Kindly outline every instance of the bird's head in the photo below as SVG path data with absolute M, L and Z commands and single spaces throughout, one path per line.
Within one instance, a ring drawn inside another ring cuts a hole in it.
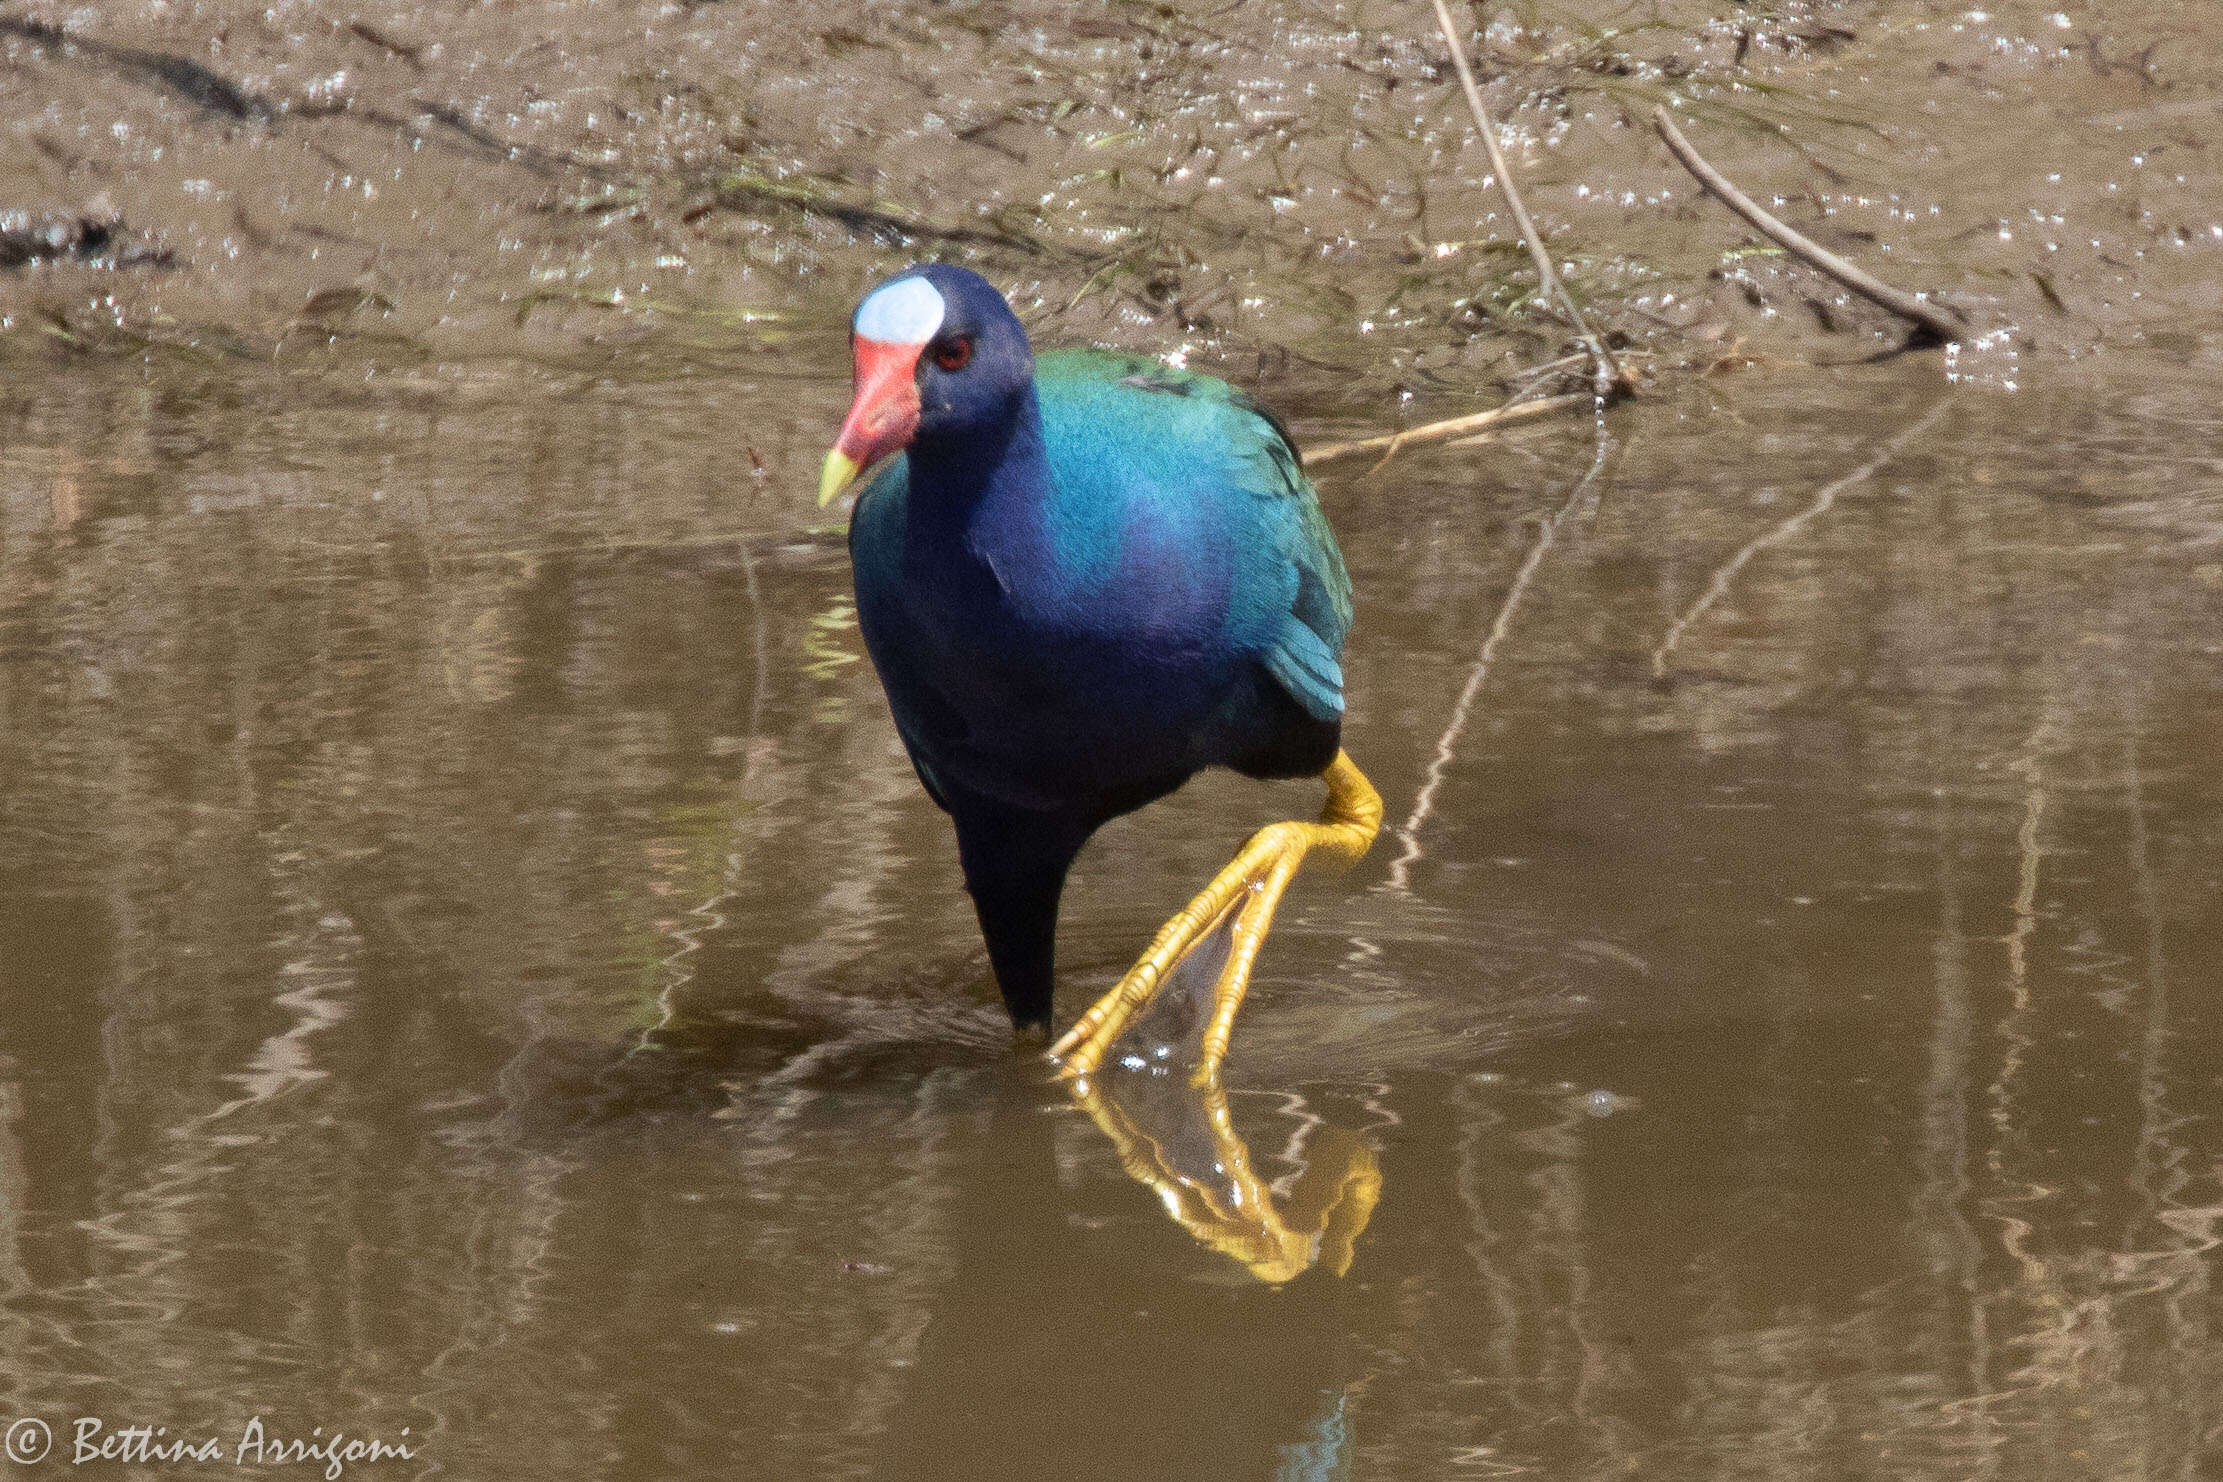
M 862 468 L 919 440 L 976 433 L 1008 425 L 1033 381 L 1034 364 L 1025 331 L 1001 294 L 976 272 L 944 263 L 914 267 L 876 287 L 861 300 L 852 322 L 854 399 L 823 471 L 818 500 L 823 507 L 842 492 Z

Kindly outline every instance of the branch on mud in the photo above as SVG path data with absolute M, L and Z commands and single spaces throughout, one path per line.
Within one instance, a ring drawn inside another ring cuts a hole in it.
M 531 145 L 514 144 L 478 126 L 458 107 L 438 100 L 419 97 L 409 100 L 412 107 L 491 156 L 517 163 L 535 174 L 552 175 L 565 168 L 582 168 L 577 161 Z M 589 169 L 588 173 L 602 173 Z
M 753 205 L 772 204 L 826 217 L 855 230 L 902 238 L 1006 247 L 1041 257 L 1052 250 L 1039 240 L 1000 229 L 946 226 L 879 205 L 862 205 L 843 201 L 809 187 L 774 180 L 751 171 L 736 171 L 721 176 L 713 183 L 713 199 L 688 211 L 681 219 L 691 223 L 717 209 L 744 210 Z
M 267 98 L 249 92 L 197 62 L 175 54 L 123 46 L 73 34 L 34 19 L 0 18 L 0 34 L 14 35 L 32 42 L 80 52 L 92 60 L 161 85 L 204 110 L 245 121 L 272 122 L 278 111 Z
M 1494 174 L 1513 214 L 1539 278 L 1539 296 L 1552 303 L 1573 328 L 1595 363 L 1600 391 L 1623 395 L 1633 391 L 1633 385 L 1602 340 L 1592 331 L 1554 269 L 1550 255 L 1519 194 L 1497 138 L 1496 129 L 1465 56 L 1465 52 L 1445 0 L 1433 0 L 1436 14 L 1469 108 L 1487 150 Z
M 1890 286 L 1816 243 L 1760 207 L 1703 158 L 1675 126 L 1664 108 L 1654 107 L 1654 124 L 1669 148 L 1703 186 L 1769 239 L 1849 290 L 1919 326 L 1911 345 L 1925 346 L 1949 343 L 1966 337 L 1966 323 L 1925 299 Z
M 176 260 L 170 249 L 140 241 L 119 217 L 82 214 L 29 226 L 0 225 L 0 270 L 41 262 L 72 261 L 113 268 L 170 267 Z
M 415 139 L 433 142 L 408 119 L 343 98 L 316 105 L 288 104 L 248 90 L 195 61 L 176 54 L 121 45 L 66 31 L 37 20 L 0 17 L 0 33 L 76 54 L 78 59 L 164 88 L 210 114 L 274 127 L 288 114 L 305 119 L 339 118 L 404 132 Z M 605 178 L 610 172 L 592 163 L 553 153 L 533 145 L 511 143 L 474 124 L 458 107 L 435 99 L 414 98 L 411 106 L 480 150 L 546 177 L 570 169 Z M 352 29 L 407 57 L 407 50 L 356 25 Z

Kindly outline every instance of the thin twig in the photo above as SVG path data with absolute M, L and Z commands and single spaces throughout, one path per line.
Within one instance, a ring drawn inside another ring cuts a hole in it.
M 1364 452 L 1385 451 L 1384 460 L 1405 447 L 1440 442 L 1491 427 L 1593 403 L 1594 397 L 1586 392 L 1569 394 L 1507 403 L 1485 411 L 1423 425 L 1395 433 L 1328 445 L 1303 453 L 1302 462 L 1308 468 L 1330 460 Z
M 1787 251 L 1855 293 L 1921 326 L 1936 343 L 1949 343 L 1967 337 L 1967 326 L 1937 305 L 1888 285 L 1850 262 L 1820 246 L 1762 208 L 1707 162 L 1678 130 L 1664 108 L 1655 107 L 1653 122 L 1670 149 L 1701 184 L 1759 231 Z
M 1467 102 L 1488 153 L 1493 170 L 1539 276 L 1539 296 L 1553 304 L 1573 328 L 1597 365 L 1601 392 L 1630 390 L 1624 371 L 1600 338 L 1594 334 L 1554 269 L 1550 255 L 1521 198 L 1497 138 L 1496 128 L 1465 57 L 1465 50 L 1445 0 L 1434 0 L 1435 13 Z
M 1873 476 L 1909 443 L 1937 423 L 1951 403 L 1942 400 L 1929 413 L 1888 440 L 1878 452 L 1863 465 L 1823 488 L 1809 505 L 1748 542 L 1716 571 L 1707 589 L 1695 603 L 1675 620 L 1651 655 L 1650 666 L 1654 679 L 1665 679 L 1669 660 L 1685 632 L 1727 593 L 1736 575 L 1758 553 L 1791 537 L 1811 521 L 1829 510 L 1839 494 Z
M 1587 362 L 1590 358 L 1586 352 L 1579 351 L 1532 367 L 1514 374 L 1508 378 L 1510 384 L 1518 385 L 1571 369 Z
M 1586 351 L 1578 351 L 1509 375 L 1506 379 L 1508 385 L 1519 386 L 1540 380 L 1556 373 L 1567 372 L 1589 361 L 1590 357 Z M 1657 358 L 1656 352 L 1622 348 L 1615 352 L 1617 361 L 1624 363 L 1634 360 L 1647 360 Z

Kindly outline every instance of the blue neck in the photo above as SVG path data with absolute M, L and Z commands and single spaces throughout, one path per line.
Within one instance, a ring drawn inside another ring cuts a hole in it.
M 922 435 L 908 451 L 909 502 L 915 527 L 942 559 L 963 555 L 991 565 L 1002 584 L 1046 574 L 1055 563 L 1047 516 L 1053 483 L 1037 395 L 1030 383 L 1009 418 L 999 426 L 938 437 Z
M 1030 383 L 1007 420 L 999 426 L 919 437 L 908 450 L 908 476 L 912 509 L 958 526 L 970 523 L 977 513 L 1002 514 L 1013 501 L 1038 500 L 1050 489 L 1049 463 L 1036 391 Z

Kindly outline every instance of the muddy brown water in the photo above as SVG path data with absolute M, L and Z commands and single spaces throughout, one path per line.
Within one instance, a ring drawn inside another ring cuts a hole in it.
M 1860 217 L 2021 340 L 1855 365 L 1887 337 L 1856 314 L 1836 333 L 1717 216 L 1575 204 L 1607 142 L 1536 131 L 1546 213 L 1565 230 L 1660 234 L 1608 313 L 1674 362 L 1643 400 L 1473 447 L 1321 472 L 1358 592 L 1348 745 L 1386 796 L 1392 828 L 1351 874 L 1298 882 L 1238 1027 L 1223 1109 L 1148 1069 L 1163 1021 L 1084 1107 L 1011 1052 L 943 822 L 915 785 L 860 650 L 839 523 L 810 506 L 811 473 L 846 399 L 842 306 L 908 251 L 826 221 L 771 217 L 693 246 L 664 307 L 535 299 L 507 244 L 465 261 L 449 321 L 417 247 L 386 247 L 358 299 L 300 314 L 323 260 L 238 230 L 249 269 L 221 269 L 189 219 L 163 228 L 190 265 L 158 279 L 67 265 L 8 280 L 0 423 L 0 1420 L 47 1422 L 64 1471 L 82 1419 L 218 1445 L 219 1461 L 90 1462 L 86 1475 L 226 1474 L 257 1416 L 266 1441 L 372 1437 L 411 1454 L 347 1465 L 347 1476 L 686 1478 L 2208 1477 L 2223 1474 L 2223 1121 L 2223 446 L 2198 93 L 2185 17 L 1838 5 L 1771 12 L 1753 56 L 1691 6 L 1636 37 L 1648 67 L 1765 66 L 1875 123 L 1925 194 Z M 1045 334 L 1194 352 L 1259 386 L 1316 443 L 1444 410 L 1552 335 L 1514 318 L 1489 330 L 1320 328 L 1312 301 L 1211 330 L 1084 293 L 1094 267 L 989 255 Z M 1067 897 L 1060 1015 L 1078 1011 L 1253 826 L 1314 806 L 1316 789 L 1214 776 L 1102 834 Z M 16 36 L 10 59 L 58 129 L 102 86 L 177 134 L 127 220 L 288 179 L 304 121 L 219 124 Z M 390 42 L 454 27 L 445 53 L 374 51 L 358 82 L 429 92 L 451 72 L 525 70 L 492 6 L 461 20 L 399 10 L 363 22 Z M 222 52 L 164 8 L 112 45 L 186 47 L 282 101 L 284 26 L 364 44 L 308 6 L 239 17 Z M 950 85 L 981 27 L 939 53 L 876 16 L 856 40 L 751 43 Z M 1340 77 L 1331 12 L 1231 11 L 1298 59 L 1259 90 Z M 509 169 L 397 136 L 381 145 L 488 188 L 423 210 L 497 213 Z M 1410 215 L 1383 207 L 1332 281 L 1392 282 Z M 85 341 L 96 295 L 174 318 L 147 354 Z M 550 150 L 596 63 L 576 45 L 521 125 Z M 2002 242 L 2063 213 L 2055 315 Z M 1933 78 L 1953 122 L 1925 134 L 1857 90 Z M 1261 105 L 1176 70 L 1152 97 L 1189 96 L 1203 132 Z M 1582 36 L 1510 6 L 1491 40 L 1507 56 Z M 666 18 L 738 49 L 758 9 L 705 5 Z M 1428 90 L 1433 128 L 1458 123 L 1412 50 L 1365 59 Z M 1144 146 L 1103 129 L 1063 140 L 1057 170 Z M 583 226 L 519 206 L 543 268 Z M 1259 249 L 1225 272 L 1281 282 L 1309 252 Z M 1127 20 L 1056 55 L 1163 46 Z M 2001 135 L 2028 115 L 2070 156 L 2025 159 Z M 2149 149 L 2187 161 L 2108 206 Z M 1871 206 L 1819 174 L 1810 217 Z M 336 232 L 329 193 L 296 193 L 305 221 Z M 1258 69 L 1262 42 L 1194 65 Z M 666 54 L 633 35 L 603 70 Z M 1780 147 L 1727 146 L 1747 177 Z

